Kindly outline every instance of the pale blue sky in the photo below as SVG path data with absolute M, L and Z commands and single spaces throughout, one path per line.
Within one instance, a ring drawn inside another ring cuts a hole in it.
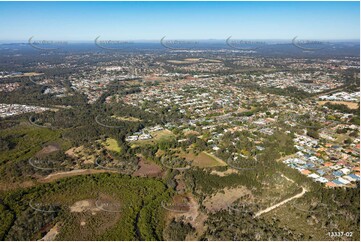
M 102 39 L 143 40 L 158 40 L 164 36 L 174 39 L 224 39 L 228 37 L 247 39 L 289 39 L 295 36 L 305 39 L 359 39 L 360 31 L 360 10 L 359 2 L 0 2 L 0 40 L 28 40 L 32 35 L 36 39 L 59 40 L 82 40 L 91 41 L 100 35 Z

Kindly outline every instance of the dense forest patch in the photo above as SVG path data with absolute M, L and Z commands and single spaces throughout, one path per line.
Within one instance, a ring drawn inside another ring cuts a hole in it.
M 1 228 L 0 234 L 2 240 L 20 240 L 39 239 L 47 233 L 55 224 L 59 223 L 60 229 L 59 234 L 56 239 L 87 240 L 135 240 L 139 239 L 152 240 L 162 240 L 163 220 L 164 210 L 161 206 L 161 202 L 169 199 L 170 193 L 162 182 L 145 178 L 133 178 L 128 176 L 116 174 L 100 174 L 94 175 L 80 176 L 64 179 L 52 183 L 44 184 L 28 189 L 23 189 L 8 193 L 3 200 L 4 205 L 0 204 L 0 216 L 4 222 Z

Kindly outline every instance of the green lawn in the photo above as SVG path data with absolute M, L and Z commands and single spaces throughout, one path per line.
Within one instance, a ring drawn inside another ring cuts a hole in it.
M 108 150 L 111 151 L 113 151 L 119 153 L 121 152 L 121 148 L 118 144 L 117 140 L 116 140 L 112 138 L 107 138 L 105 142 L 103 142 L 104 147 Z

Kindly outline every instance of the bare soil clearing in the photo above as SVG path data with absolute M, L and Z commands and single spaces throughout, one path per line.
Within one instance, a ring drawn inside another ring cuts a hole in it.
M 186 136 L 193 135 L 198 135 L 196 136 L 200 135 L 199 132 L 192 130 L 186 130 L 188 131 L 184 131 L 184 135 Z
M 205 152 L 201 152 L 200 154 L 196 155 L 194 153 L 190 152 L 191 153 L 186 153 L 182 152 L 180 156 L 181 157 L 183 157 L 190 161 L 192 161 L 192 164 L 193 166 L 197 166 L 203 168 L 208 167 L 225 166 L 227 165 L 224 161 L 220 159 L 209 153 Z
M 217 192 L 216 194 L 211 197 L 207 197 L 203 202 L 203 204 L 206 208 L 206 209 L 212 213 L 225 209 L 237 200 L 240 199 L 244 198 L 251 199 L 253 198 L 251 191 L 244 187 L 240 187 L 236 188 L 226 188 L 221 191 Z
M 24 182 L 5 183 L 0 183 L 0 191 L 6 191 L 15 190 L 21 188 L 28 188 L 33 186 L 36 184 L 32 181 L 26 181 Z
M 60 146 L 57 144 L 52 144 L 48 145 L 44 147 L 38 152 L 37 152 L 35 156 L 39 158 L 43 157 L 44 156 L 49 155 L 49 154 L 60 150 Z
M 225 170 L 227 171 L 220 171 L 212 170 L 210 174 L 215 175 L 222 177 L 232 174 L 238 173 L 238 170 L 230 168 L 230 169 Z
M 94 212 L 98 212 L 102 210 L 98 208 L 95 203 L 95 200 L 87 199 L 89 200 L 83 200 L 75 202 L 71 207 L 70 205 L 70 212 L 75 213 L 80 213 L 86 211 Z
M 205 222 L 208 216 L 200 211 L 198 203 L 192 195 L 187 195 L 189 206 L 189 208 L 187 212 L 182 213 L 178 213 L 169 211 L 167 218 L 170 222 L 173 218 L 177 221 L 182 221 L 186 223 L 190 223 L 195 229 L 195 234 L 189 234 L 186 238 L 186 240 L 198 240 L 200 236 L 204 233 L 206 229 Z
M 69 207 L 71 215 L 68 220 L 64 221 L 64 225 L 63 225 L 61 230 L 59 236 L 61 240 L 76 241 L 82 240 L 87 241 L 93 240 L 104 233 L 107 230 L 112 227 L 118 222 L 121 217 L 121 213 L 108 212 L 98 207 L 97 208 L 96 199 L 84 199 L 76 202 Z
M 140 168 L 132 174 L 134 175 L 132 176 L 149 177 L 162 177 L 163 174 L 162 169 L 160 166 L 152 162 L 148 161 L 143 158 L 140 158 L 139 164 Z
M 51 228 L 47 234 L 41 239 L 39 240 L 42 241 L 54 241 L 59 232 L 60 226 L 58 222 L 56 225 L 55 223 L 55 226 Z
M 79 170 L 75 170 L 64 172 L 59 172 L 50 174 L 44 178 L 38 180 L 41 182 L 52 182 L 52 181 L 66 177 L 76 176 L 81 175 L 96 174 L 98 173 L 115 172 L 117 171 L 105 170 L 87 169 L 77 169 Z
M 358 103 L 353 102 L 341 101 L 318 101 L 318 104 L 321 106 L 325 105 L 326 103 L 337 104 L 342 104 L 347 106 L 348 108 L 353 109 L 358 109 Z

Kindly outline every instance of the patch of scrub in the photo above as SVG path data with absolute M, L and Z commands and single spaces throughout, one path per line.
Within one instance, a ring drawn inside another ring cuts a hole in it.
M 253 196 L 250 190 L 249 190 L 245 187 L 240 187 L 236 188 L 226 188 L 221 191 L 217 192 L 215 195 L 207 197 L 203 202 L 203 204 L 206 208 L 206 209 L 212 213 L 225 209 L 238 200 L 246 201 L 248 202 L 253 200 Z

